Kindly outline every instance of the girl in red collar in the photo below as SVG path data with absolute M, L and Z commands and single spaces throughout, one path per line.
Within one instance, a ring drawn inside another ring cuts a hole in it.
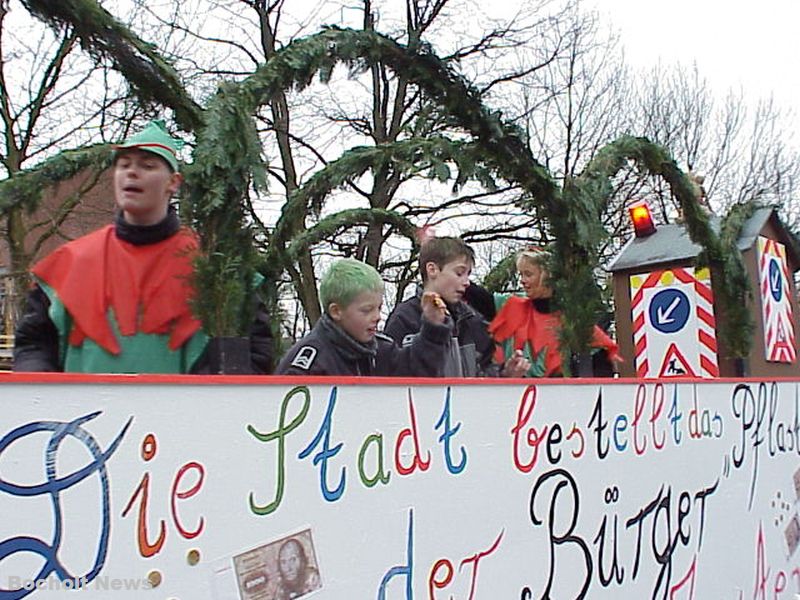
M 516 258 L 516 266 L 525 295 L 508 297 L 489 326 L 489 330 L 498 345 L 496 359 L 500 363 L 516 350 L 521 350 L 531 363 L 527 377 L 558 377 L 564 375 L 561 352 L 558 340 L 562 314 L 553 307 L 553 289 L 549 286 L 547 264 L 549 256 L 547 249 L 532 247 L 519 252 Z M 595 326 L 592 344 L 595 375 L 612 375 L 614 370 L 613 363 L 621 361 L 616 343 L 599 327 Z

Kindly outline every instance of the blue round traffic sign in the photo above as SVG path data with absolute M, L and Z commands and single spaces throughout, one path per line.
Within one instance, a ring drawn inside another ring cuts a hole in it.
M 780 267 L 776 259 L 771 259 L 769 265 L 768 271 L 769 281 L 769 287 L 771 295 L 776 302 L 780 302 L 783 294 L 783 281 Z
M 670 334 L 680 331 L 687 323 L 690 312 L 690 301 L 684 292 L 678 289 L 667 288 L 656 293 L 650 301 L 649 314 L 651 324 L 662 333 Z

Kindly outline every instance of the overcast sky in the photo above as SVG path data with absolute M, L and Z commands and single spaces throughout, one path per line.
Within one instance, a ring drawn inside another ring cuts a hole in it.
M 588 7 L 594 5 L 603 18 L 620 31 L 629 64 L 635 67 L 649 67 L 661 59 L 666 66 L 678 62 L 689 65 L 696 61 L 700 72 L 716 90 L 723 94 L 728 88 L 741 86 L 749 98 L 767 97 L 771 91 L 782 107 L 792 109 L 797 113 L 800 106 L 800 0 L 665 0 L 585 0 Z

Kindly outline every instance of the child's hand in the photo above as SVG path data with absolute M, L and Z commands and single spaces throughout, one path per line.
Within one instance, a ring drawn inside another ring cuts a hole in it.
M 530 368 L 531 364 L 529 360 L 524 357 L 522 350 L 517 349 L 511 357 L 505 362 L 502 373 L 502 377 L 515 378 L 523 378 Z
M 432 292 L 424 292 L 421 299 L 422 312 L 423 318 L 432 323 L 439 324 L 443 324 L 448 313 L 445 303 L 439 294 Z

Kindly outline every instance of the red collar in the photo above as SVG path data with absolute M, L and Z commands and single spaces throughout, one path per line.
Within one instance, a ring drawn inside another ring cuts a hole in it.
M 111 354 L 119 354 L 120 347 L 108 318 L 108 310 L 112 310 L 121 334 L 129 337 L 139 332 L 147 334 L 169 334 L 169 346 L 173 351 L 180 347 L 201 328 L 201 323 L 192 315 L 189 303 L 192 293 L 190 282 L 193 271 L 192 262 L 197 253 L 198 242 L 195 235 L 185 228 L 165 240 L 154 244 L 136 245 L 120 240 L 114 233 L 114 227 L 110 225 L 62 246 L 34 266 L 31 272 L 54 290 L 74 321 L 69 337 L 69 344 L 79 346 L 87 336 Z

